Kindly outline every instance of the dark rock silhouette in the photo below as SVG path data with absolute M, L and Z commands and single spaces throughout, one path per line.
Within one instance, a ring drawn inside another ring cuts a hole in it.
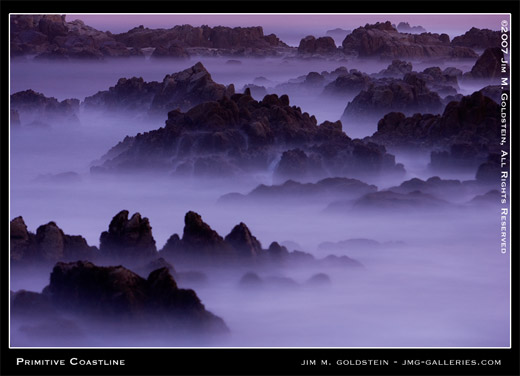
M 441 200 L 430 194 L 423 193 L 419 191 L 415 191 L 405 194 L 388 191 L 378 191 L 380 192 L 370 193 L 355 201 L 353 208 L 356 209 L 366 210 L 370 209 L 385 210 L 401 209 L 408 210 L 418 210 L 427 209 L 434 210 L 448 207 L 450 205 L 445 201 Z
M 451 42 L 451 46 L 458 46 L 467 47 L 471 48 L 478 49 L 490 48 L 500 46 L 501 42 L 500 31 L 494 31 L 487 29 L 480 29 L 473 27 L 464 34 L 460 36 L 455 37 Z
M 36 300 L 47 300 L 56 311 L 104 321 L 117 325 L 132 322 L 169 331 L 180 332 L 186 331 L 223 332 L 228 330 L 222 319 L 207 311 L 193 290 L 180 289 L 166 267 L 154 271 L 145 279 L 121 266 L 100 267 L 86 261 L 78 261 L 71 263 L 57 262 L 51 274 L 50 283 Z M 12 309 L 23 309 L 20 304 Z
M 382 116 L 392 111 L 397 111 L 409 113 L 421 112 L 436 113 L 442 111 L 442 104 L 441 99 L 437 93 L 428 88 L 426 82 L 415 73 L 406 74 L 403 80 L 389 79 L 381 79 L 372 83 L 367 89 L 362 91 L 347 105 L 342 118 L 348 121 L 349 118 L 373 118 Z
M 66 99 L 60 102 L 55 97 L 47 97 L 43 94 L 34 91 L 30 89 L 24 91 L 18 92 L 11 95 L 10 100 L 11 109 L 15 111 L 18 115 L 18 122 L 22 125 L 27 125 L 34 121 L 50 123 L 58 122 L 65 123 L 67 125 L 80 123 L 77 117 L 79 110 L 79 99 Z
M 307 36 L 301 40 L 297 51 L 301 54 L 330 54 L 336 52 L 337 48 L 333 38 L 328 36 L 324 37 L 315 38 L 314 36 Z
M 153 52 L 151 56 L 153 58 L 165 58 L 186 59 L 190 57 L 190 56 L 186 49 L 179 45 L 172 44 L 168 48 L 160 46 L 156 48 Z
M 234 88 L 231 84 L 229 87 L 214 82 L 210 74 L 202 64 L 199 62 L 189 68 L 180 72 L 165 76 L 162 82 L 146 82 L 141 78 L 134 77 L 130 79 L 121 78 L 115 86 L 106 91 L 101 91 L 92 96 L 85 98 L 84 105 L 87 109 L 120 110 L 135 112 L 147 112 L 164 115 L 175 109 L 187 110 L 205 101 L 213 101 L 234 94 Z
M 447 105 L 442 115 L 418 114 L 408 117 L 401 113 L 390 113 L 384 116 L 378 123 L 378 130 L 370 139 L 378 143 L 389 146 L 410 147 L 422 147 L 435 145 L 446 148 L 454 144 L 465 144 L 486 145 L 490 147 L 495 144 L 500 131 L 500 109 L 497 103 L 485 96 L 480 92 L 476 92 L 471 95 L 463 97 L 460 101 L 453 101 Z
M 239 255 L 243 255 L 245 257 L 255 257 L 262 252 L 262 248 L 261 244 L 251 233 L 248 227 L 242 222 L 235 226 L 229 234 L 225 237 L 225 241 L 229 244 L 236 250 Z
M 464 76 L 468 78 L 479 79 L 499 79 L 502 74 L 502 59 L 505 57 L 500 47 L 495 47 L 493 48 L 487 48 L 478 59 L 475 64 L 472 68 L 470 73 Z M 508 64 L 504 64 L 506 74 L 509 70 Z
M 500 181 L 501 171 L 504 171 L 504 168 L 507 168 L 508 164 L 505 166 L 501 166 L 500 155 L 496 153 L 493 153 L 488 156 L 487 160 L 482 163 L 478 168 L 476 175 L 476 181 L 486 184 L 495 184 Z
M 412 34 L 400 33 L 388 21 L 384 23 L 368 24 L 363 27 L 359 27 L 346 37 L 342 44 L 344 52 L 348 54 L 354 53 L 360 57 L 377 57 L 385 59 L 408 58 L 472 58 L 477 57 L 476 53 L 468 47 L 451 46 L 448 34 L 436 34 L 430 33 Z
M 22 217 L 16 217 L 11 221 L 10 228 L 11 228 L 10 235 L 11 246 L 10 253 L 11 261 L 15 263 L 14 265 L 26 266 L 36 263 L 53 263 L 57 261 L 68 261 L 82 259 L 89 259 L 93 260 L 98 257 L 97 248 L 89 246 L 84 238 L 80 236 L 67 235 L 53 222 L 38 227 L 36 234 L 29 232 Z
M 402 79 L 408 73 L 412 73 L 412 63 L 396 59 L 391 62 L 391 63 L 387 68 L 379 72 L 377 76 L 386 77 L 398 78 Z
M 336 29 L 328 30 L 326 31 L 326 35 L 331 37 L 335 39 L 336 40 L 343 41 L 346 36 L 352 32 L 352 30 L 348 30 L 340 28 L 334 28 Z
M 84 24 L 81 20 L 76 20 L 66 23 L 64 15 L 13 15 L 10 17 L 11 31 L 11 46 L 15 55 L 36 54 L 36 59 L 103 59 L 107 57 L 119 57 L 142 56 L 141 50 L 129 48 L 125 45 L 116 41 L 110 32 L 102 32 Z
M 352 69 L 346 73 L 340 74 L 336 79 L 325 86 L 323 92 L 324 94 L 333 96 L 337 96 L 354 95 L 359 93 L 360 91 L 365 90 L 369 87 L 373 80 L 368 75 L 357 70 Z
M 115 40 L 125 45 L 140 48 L 145 48 L 149 47 L 169 49 L 172 45 L 182 47 L 190 53 L 196 53 L 200 54 L 214 52 L 225 55 L 258 56 L 267 56 L 274 55 L 289 48 L 286 44 L 279 40 L 274 34 L 264 35 L 262 27 L 238 27 L 232 28 L 220 26 L 212 27 L 207 26 L 195 27 L 188 25 L 177 25 L 170 29 L 151 29 L 140 26 L 132 29 L 127 32 L 114 35 Z
M 184 113 L 176 110 L 169 112 L 165 127 L 127 138 L 111 149 L 91 171 L 98 172 L 149 170 L 169 171 L 184 175 L 191 174 L 207 176 L 227 177 L 257 171 L 264 171 L 287 150 L 286 159 L 293 154 L 303 157 L 302 151 L 307 157 L 309 174 L 315 171 L 319 174 L 341 176 L 358 172 L 375 173 L 394 172 L 396 162 L 383 148 L 352 140 L 342 131 L 340 122 L 331 123 L 326 121 L 318 126 L 315 117 L 301 111 L 300 107 L 290 106 L 288 96 L 266 95 L 261 102 L 254 100 L 246 90 L 246 94 L 237 94 L 215 101 L 205 102 Z M 362 149 L 376 155 L 369 161 L 362 156 Z M 292 169 L 292 157 L 287 165 Z M 329 168 L 326 172 L 323 168 L 324 164 Z
M 121 210 L 112 220 L 109 225 L 108 231 L 103 232 L 100 237 L 100 251 L 106 258 L 118 260 L 136 261 L 141 259 L 152 258 L 157 255 L 156 245 L 152 234 L 152 230 L 148 218 L 142 218 L 138 212 L 134 214 L 128 220 L 129 212 L 126 210 Z

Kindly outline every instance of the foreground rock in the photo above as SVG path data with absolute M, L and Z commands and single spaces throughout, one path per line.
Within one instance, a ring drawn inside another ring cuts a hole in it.
M 11 111 L 15 111 L 15 122 L 23 126 L 31 125 L 34 126 L 49 126 L 58 123 L 66 125 L 77 124 L 79 123 L 78 115 L 79 111 L 79 99 L 67 99 L 60 102 L 55 97 L 47 97 L 43 94 L 34 91 L 29 89 L 24 91 L 18 92 L 11 95 L 10 99 Z
M 53 222 L 38 227 L 36 234 L 29 232 L 25 223 L 22 217 L 15 217 L 10 224 L 10 258 L 13 266 L 18 266 L 55 263 L 57 261 L 69 261 L 83 259 L 95 260 L 99 256 L 97 247 L 89 246 L 86 241 L 82 236 L 67 235 Z
M 220 333 L 229 331 L 222 319 L 207 311 L 193 290 L 180 289 L 166 267 L 154 271 L 145 279 L 121 266 L 100 267 L 84 260 L 71 263 L 56 263 L 50 277 L 50 283 L 41 294 L 32 293 L 31 301 L 38 302 L 39 306 L 50 307 L 59 314 L 75 315 L 79 318 L 107 324 L 112 329 L 131 323 L 137 331 L 144 329 L 158 329 L 174 334 L 195 332 L 202 333 Z M 24 294 L 20 292 L 14 295 L 11 306 L 12 312 L 18 314 L 34 314 L 34 312 L 26 312 L 32 308 Z
M 367 174 L 396 173 L 395 159 L 382 147 L 357 140 L 352 140 L 344 133 L 340 122 L 331 123 L 327 121 L 318 125 L 315 117 L 301 111 L 300 107 L 290 106 L 288 96 L 266 95 L 262 101 L 255 101 L 247 90 L 245 94 L 238 94 L 215 101 L 203 103 L 184 113 L 176 110 L 169 112 L 165 127 L 132 137 L 127 137 L 103 156 L 101 165 L 91 168 L 92 172 L 151 170 L 187 175 L 225 177 L 259 171 L 266 171 L 272 163 L 277 161 L 283 153 L 298 149 L 312 162 L 318 175 L 344 176 L 348 174 Z M 293 160 L 286 156 L 289 171 Z M 280 179 L 285 181 L 282 168 Z M 293 162 L 298 163 L 297 157 Z
M 363 58 L 369 58 L 373 57 L 385 59 L 408 58 L 476 58 L 478 55 L 471 49 L 467 47 L 452 46 L 448 35 L 428 33 L 414 34 L 401 33 L 393 27 L 389 21 L 384 23 L 368 24 L 363 27 L 359 27 L 346 37 L 342 43 L 343 49 L 346 54 L 354 54 Z
M 179 109 L 185 111 L 205 101 L 215 101 L 234 94 L 233 84 L 228 87 L 214 82 L 211 76 L 202 63 L 198 62 L 190 68 L 180 72 L 165 76 L 162 82 L 146 82 L 141 78 L 134 77 L 130 79 L 121 78 L 115 86 L 106 91 L 101 91 L 92 96 L 85 98 L 84 105 L 86 109 L 99 109 L 107 111 L 117 110 L 127 112 L 136 112 L 156 114 L 164 116 L 171 110 Z

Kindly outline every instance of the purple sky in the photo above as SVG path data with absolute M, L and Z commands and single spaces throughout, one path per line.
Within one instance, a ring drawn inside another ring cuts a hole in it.
M 287 42 L 299 41 L 301 37 L 311 34 L 318 36 L 324 35 L 326 31 L 335 28 L 352 29 L 370 23 L 389 20 L 393 23 L 409 22 L 411 26 L 420 25 L 432 32 L 442 32 L 453 36 L 462 34 L 472 27 L 485 28 L 500 30 L 500 21 L 510 16 L 500 15 L 397 15 L 354 14 L 352 15 L 326 14 L 310 15 L 224 15 L 220 14 L 204 15 L 163 15 L 101 15 L 97 14 L 89 15 L 74 14 L 67 16 L 67 20 L 81 19 L 88 25 L 104 31 L 108 30 L 115 33 L 123 32 L 140 25 L 152 28 L 169 28 L 179 24 L 189 24 L 195 26 L 205 25 L 214 26 L 220 25 L 233 27 L 238 26 L 263 26 L 265 34 L 274 33 Z

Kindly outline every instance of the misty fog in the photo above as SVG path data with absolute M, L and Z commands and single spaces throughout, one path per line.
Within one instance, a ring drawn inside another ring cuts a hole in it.
M 349 256 L 363 264 L 362 268 L 312 266 L 255 271 L 266 283 L 257 289 L 246 289 L 238 283 L 248 268 L 223 270 L 208 268 L 202 270 L 208 277 L 207 283 L 178 282 L 181 288 L 193 288 L 207 309 L 224 319 L 230 330 L 230 335 L 203 340 L 161 337 L 148 333 L 103 335 L 104 327 L 79 337 L 35 337 L 22 329 L 27 324 L 18 318 L 11 319 L 11 346 L 192 346 L 245 347 L 490 347 L 509 345 L 509 255 L 499 253 L 499 205 L 470 206 L 465 204 L 478 194 L 483 194 L 495 187 L 458 194 L 446 193 L 438 197 L 448 203 L 444 208 L 411 210 L 355 210 L 348 207 L 332 211 L 326 209 L 338 197 L 324 197 L 315 201 L 304 199 L 225 203 L 218 200 L 224 195 L 235 192 L 247 194 L 260 184 L 273 185 L 272 172 L 254 174 L 238 179 L 209 179 L 181 178 L 154 172 L 138 174 L 90 174 L 91 165 L 126 136 L 162 127 L 166 119 L 136 118 L 122 114 L 113 117 L 87 112 L 81 109 L 78 124 L 53 124 L 47 129 L 24 127 L 10 131 L 10 220 L 21 215 L 30 231 L 35 232 L 38 226 L 53 221 L 67 234 L 84 236 L 89 245 L 99 246 L 100 233 L 106 231 L 113 216 L 123 209 L 149 218 L 157 248 L 161 249 L 173 232 L 182 235 L 185 212 L 196 211 L 216 232 L 225 237 L 237 223 L 244 222 L 266 249 L 275 240 L 320 258 L 332 254 Z M 200 60 L 218 83 L 234 84 L 237 92 L 260 76 L 272 81 L 271 88 L 311 72 L 332 71 L 342 65 L 368 73 L 376 73 L 388 66 L 388 62 L 349 60 L 344 62 L 268 59 L 256 60 L 240 58 L 242 64 L 228 64 L 228 58 L 201 58 L 181 61 L 139 59 L 96 63 L 13 61 L 11 65 L 10 93 L 31 89 L 57 99 L 84 98 L 115 85 L 120 77 L 142 77 L 147 81 L 162 81 L 165 75 L 184 70 Z M 475 173 L 432 173 L 429 169 L 429 152 L 413 154 L 391 151 L 407 170 L 404 176 L 384 179 L 373 177 L 366 180 L 382 191 L 415 177 L 425 180 L 435 175 L 445 179 L 473 180 Z M 319 89 L 314 95 L 289 93 L 291 102 L 317 118 L 318 122 L 339 120 L 350 98 L 332 99 L 323 96 Z M 50 268 L 21 274 L 11 273 L 11 292 L 23 289 L 40 292 L 49 282 Z M 362 124 L 343 124 L 343 131 L 352 138 L 370 136 L 377 128 L 377 122 Z M 412 62 L 415 72 L 430 66 L 455 66 L 465 72 L 471 69 L 473 61 L 458 62 Z M 319 246 L 325 242 L 341 242 L 350 239 L 370 239 L 380 245 L 363 247 L 354 244 L 329 250 Z M 306 282 L 316 273 L 327 273 L 331 285 L 311 286 Z M 273 277 L 288 277 L 296 283 L 293 289 L 266 282 Z M 461 94 L 470 94 L 475 88 L 459 83 Z M 59 174 L 73 172 L 70 178 L 59 179 Z

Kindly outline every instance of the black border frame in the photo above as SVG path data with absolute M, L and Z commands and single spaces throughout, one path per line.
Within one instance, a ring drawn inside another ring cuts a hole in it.
M 512 349 L 291 349 L 9 349 L 5 332 L 0 337 L 0 375 L 7 375 L 137 375 L 261 375 L 265 374 L 276 375 L 358 374 L 371 375 L 389 374 L 408 375 L 520 375 L 519 310 L 519 273 L 518 240 L 512 227 L 513 240 L 510 249 L 512 253 Z M 309 13 L 400 13 L 512 13 L 513 57 L 512 76 L 513 82 L 512 105 L 514 124 L 518 123 L 518 83 L 517 74 L 520 24 L 519 19 L 520 1 L 483 1 L 479 0 L 433 1 L 333 1 L 263 2 L 229 1 L 225 2 L 209 1 L 138 1 L 132 0 L 90 1 L 0 1 L 1 17 L 0 21 L 2 54 L 2 78 L 3 87 L 0 104 L 2 119 L 0 150 L 2 154 L 0 161 L 4 188 L 1 202 L 3 218 L 1 230 L 2 251 L 1 268 L 1 302 L 0 319 L 3 330 L 8 328 L 8 295 L 4 294 L 8 280 L 8 266 L 5 260 L 8 244 L 7 212 L 9 203 L 8 178 L 9 161 L 8 146 L 8 99 L 6 87 L 8 80 L 8 53 L 9 39 L 7 19 L 9 13 L 33 12 L 38 13 L 106 13 L 111 12 L 140 13 L 175 13 L 179 12 L 208 13 L 263 13 L 286 12 Z M 125 359 L 125 366 L 15 366 L 16 357 L 38 359 L 69 359 L 73 357 L 88 359 Z M 403 359 L 427 360 L 472 359 L 478 360 L 501 359 L 501 366 L 486 367 L 468 366 L 401 366 Z M 338 366 L 333 363 L 340 359 L 389 359 L 389 366 Z M 316 359 L 318 364 L 311 367 L 300 367 L 302 359 Z M 517 201 L 513 199 L 512 223 L 516 224 L 518 219 Z M 511 147 L 517 147 L 519 131 L 515 129 L 511 143 Z M 513 166 L 518 166 L 518 153 L 513 153 Z M 331 365 L 320 365 L 321 359 L 330 361 Z

